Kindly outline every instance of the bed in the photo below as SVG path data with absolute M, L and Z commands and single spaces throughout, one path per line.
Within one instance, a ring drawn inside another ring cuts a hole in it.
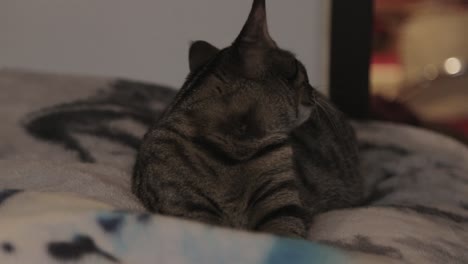
M 158 85 L 122 79 L 44 73 L 10 69 L 2 69 L 0 73 L 0 117 L 2 123 L 0 149 L 0 263 L 179 263 L 183 264 L 234 263 L 466 263 L 468 256 L 468 149 L 456 140 L 418 128 L 395 124 L 360 120 L 354 122 L 359 140 L 366 186 L 366 204 L 360 207 L 328 212 L 318 216 L 311 227 L 308 242 L 214 227 L 179 219 L 148 214 L 130 191 L 130 177 L 135 154 L 142 135 L 176 93 L 174 89 Z

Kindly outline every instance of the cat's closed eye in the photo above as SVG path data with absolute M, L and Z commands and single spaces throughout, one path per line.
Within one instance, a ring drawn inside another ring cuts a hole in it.
M 291 62 L 288 68 L 285 72 L 285 76 L 286 80 L 290 81 L 290 82 L 294 81 L 297 77 L 299 73 L 299 63 L 298 61 L 294 59 L 292 63 Z

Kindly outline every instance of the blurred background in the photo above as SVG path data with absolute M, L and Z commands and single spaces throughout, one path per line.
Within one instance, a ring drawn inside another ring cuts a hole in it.
M 20 68 L 63 73 L 89 74 L 114 77 L 116 76 L 154 82 L 180 88 L 188 73 L 188 49 L 191 41 L 206 40 L 219 47 L 229 46 L 240 31 L 250 11 L 252 0 L 199 0 L 193 1 L 181 0 L 38 0 L 0 0 L 0 67 Z M 330 0 L 295 0 L 293 5 L 288 1 L 268 1 L 268 12 L 271 34 L 281 46 L 294 52 L 307 66 L 312 84 L 323 89 L 327 86 L 326 57 L 327 42 L 328 18 L 327 6 Z
M 375 0 L 375 17 L 373 47 L 373 56 L 371 68 L 371 102 L 373 115 L 380 119 L 403 122 L 430 128 L 452 135 L 463 141 L 468 142 L 468 0 Z
M 221 48 L 229 45 L 238 34 L 247 17 L 252 0 L 227 1 L 211 0 L 184 1 L 180 0 L 69 0 L 0 0 L 0 68 L 14 68 L 63 73 L 70 73 L 127 78 L 153 82 L 179 88 L 188 74 L 188 48 L 191 41 L 203 39 Z M 468 143 L 468 0 L 374 0 L 374 25 L 371 70 L 371 115 L 376 119 L 400 122 L 433 129 L 453 136 Z M 272 35 L 281 46 L 292 51 L 306 64 L 312 84 L 324 93 L 328 91 L 330 0 L 307 0 L 291 1 L 268 1 L 269 22 Z

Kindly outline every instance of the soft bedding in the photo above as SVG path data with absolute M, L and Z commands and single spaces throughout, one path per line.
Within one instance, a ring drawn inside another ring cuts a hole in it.
M 15 70 L 0 70 L 0 263 L 227 263 L 468 263 L 468 149 L 454 140 L 428 131 L 387 123 L 355 123 L 362 155 L 362 169 L 366 182 L 366 204 L 357 208 L 328 212 L 318 216 L 310 230 L 309 241 L 292 240 L 265 235 L 217 228 L 178 219 L 148 214 L 130 192 L 130 177 L 135 154 L 142 135 L 175 94 L 174 90 L 166 87 L 119 79 L 37 73 Z

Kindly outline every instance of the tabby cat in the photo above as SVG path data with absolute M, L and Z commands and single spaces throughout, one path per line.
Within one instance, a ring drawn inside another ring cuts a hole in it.
M 322 211 L 356 205 L 362 198 L 362 181 L 358 171 L 358 160 L 356 140 L 352 129 L 337 110 L 309 84 L 305 68 L 290 52 L 280 49 L 269 35 L 267 26 L 265 0 L 254 0 L 251 13 L 239 36 L 230 47 L 220 50 L 206 42 L 198 41 L 192 44 L 189 53 L 191 74 L 179 93 L 160 118 L 145 136 L 135 164 L 132 189 L 148 210 L 165 215 L 181 217 L 215 225 L 271 233 L 284 236 L 305 238 L 313 215 Z

